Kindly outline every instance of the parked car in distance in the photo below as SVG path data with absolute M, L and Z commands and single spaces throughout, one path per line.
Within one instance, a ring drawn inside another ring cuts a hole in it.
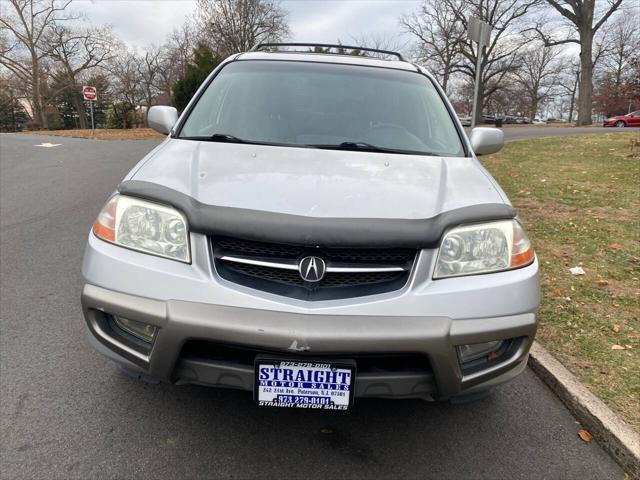
M 640 110 L 624 115 L 620 115 L 605 119 L 603 123 L 603 127 L 616 127 L 620 128 L 625 127 L 640 127 Z
M 95 348 L 134 375 L 155 381 L 234 388 L 250 392 L 258 406 L 347 410 L 357 397 L 416 398 L 427 400 L 469 400 L 522 373 L 536 332 L 539 297 L 538 262 L 522 224 L 504 192 L 476 157 L 497 152 L 504 143 L 501 129 L 475 127 L 468 138 L 444 92 L 429 72 L 393 53 L 395 60 L 309 51 L 309 44 L 298 45 L 299 51 L 272 51 L 279 46 L 268 43 L 227 58 L 210 74 L 179 118 L 175 107 L 153 106 L 148 111 L 148 125 L 168 137 L 130 171 L 106 202 L 89 234 L 82 269 L 83 280 L 82 303 L 88 337 Z M 334 45 L 333 50 L 381 51 Z
M 482 115 L 482 123 L 485 124 L 495 124 L 496 122 L 496 117 L 492 115 Z
M 532 122 L 533 125 L 545 125 L 546 123 L 546 122 L 538 118 L 534 118 Z
M 471 118 L 469 115 L 457 114 L 457 116 L 461 123 L 464 127 L 470 127 L 471 125 Z
M 506 124 L 526 124 L 531 123 L 530 119 L 528 117 L 509 115 L 505 115 L 502 119 L 503 123 Z

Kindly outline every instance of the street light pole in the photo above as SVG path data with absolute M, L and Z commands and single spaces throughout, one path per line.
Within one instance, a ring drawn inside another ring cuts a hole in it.
M 476 125 L 477 103 L 478 103 L 479 87 L 481 76 L 482 55 L 483 51 L 483 46 L 478 42 L 478 49 L 476 67 L 476 75 L 475 80 L 473 102 L 472 107 L 471 124 L 471 128 L 474 128 Z

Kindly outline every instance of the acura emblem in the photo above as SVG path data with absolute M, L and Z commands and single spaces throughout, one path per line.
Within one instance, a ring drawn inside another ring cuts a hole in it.
M 319 282 L 324 276 L 326 269 L 326 264 L 320 257 L 308 256 L 301 259 L 298 266 L 299 273 L 302 279 L 308 282 Z

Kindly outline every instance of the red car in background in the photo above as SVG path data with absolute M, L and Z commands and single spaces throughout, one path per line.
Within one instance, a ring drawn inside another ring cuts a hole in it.
M 640 127 L 640 110 L 638 111 L 632 112 L 626 115 L 620 115 L 609 118 L 604 120 L 603 125 L 605 127 L 611 126 L 614 127 Z

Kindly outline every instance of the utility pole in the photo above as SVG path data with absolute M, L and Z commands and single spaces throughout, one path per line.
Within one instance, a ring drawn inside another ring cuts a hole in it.
M 479 88 L 481 77 L 482 59 L 484 48 L 489 43 L 492 26 L 488 23 L 481 20 L 475 17 L 469 17 L 468 22 L 468 35 L 471 40 L 476 42 L 478 46 L 476 68 L 476 74 L 473 99 L 471 121 L 471 128 L 475 127 L 476 123 L 478 96 L 479 96 Z

